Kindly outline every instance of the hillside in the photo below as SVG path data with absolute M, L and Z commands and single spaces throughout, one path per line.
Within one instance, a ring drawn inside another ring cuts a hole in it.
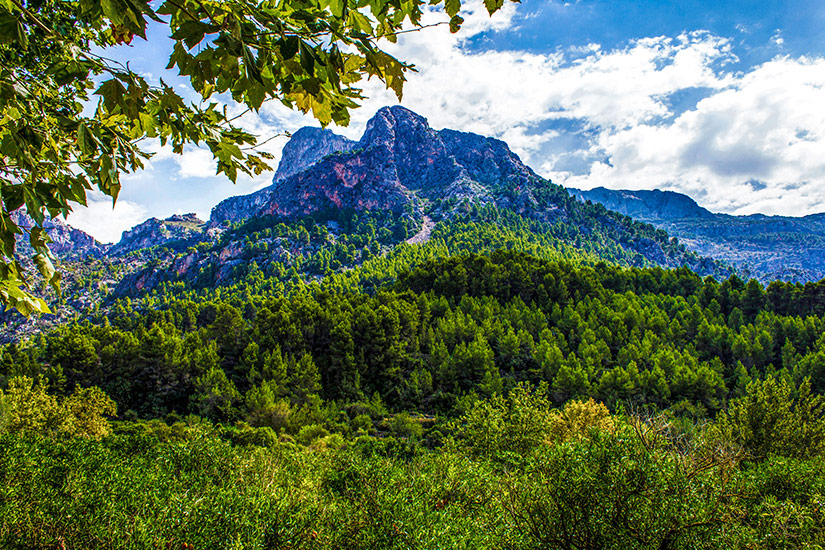
M 689 249 L 703 255 L 726 261 L 738 267 L 743 273 L 756 278 L 766 284 L 773 280 L 782 280 L 804 282 L 825 279 L 825 213 L 798 217 L 756 215 L 740 216 L 713 213 L 699 206 L 688 196 L 673 192 L 613 190 L 598 188 L 588 191 L 570 190 L 577 198 L 602 204 L 607 208 L 653 225 L 676 237 Z
M 767 290 L 754 281 L 702 279 L 688 270 L 624 269 L 602 263 L 591 267 L 499 250 L 489 255 L 463 255 L 424 263 L 374 292 L 336 291 L 309 285 L 289 296 L 264 296 L 251 284 L 243 293 L 147 300 L 141 311 L 125 300 L 103 316 L 58 328 L 47 336 L 3 347 L 0 379 L 9 381 L 4 404 L 12 421 L 0 425 L 0 544 L 136 549 L 167 544 L 188 548 L 220 546 L 229 534 L 249 547 L 333 549 L 442 546 L 484 548 L 545 548 L 549 539 L 599 540 L 571 548 L 773 548 L 791 532 L 797 548 L 817 547 L 825 530 L 817 495 L 825 483 L 825 376 L 825 284 L 772 283 Z M 36 401 L 40 412 L 17 420 Z
M 500 140 L 452 130 L 433 130 L 424 118 L 400 106 L 378 110 L 358 143 L 317 128 L 301 128 L 286 145 L 272 185 L 253 194 L 226 199 L 214 207 L 206 223 L 189 214 L 161 220 L 153 218 L 124 233 L 120 242 L 100 248 L 95 260 L 63 261 L 67 283 L 57 317 L 47 316 L 38 325 L 9 313 L 0 336 L 7 340 L 35 332 L 40 325 L 51 326 L 127 297 L 138 298 L 154 293 L 213 293 L 219 288 L 232 292 L 262 282 L 273 295 L 291 291 L 298 283 L 324 280 L 323 285 L 353 284 L 360 289 L 374 288 L 422 261 L 456 254 L 491 251 L 497 248 L 515 248 L 547 258 L 565 258 L 592 263 L 602 260 L 626 266 L 688 267 L 700 274 L 724 278 L 732 273 L 731 266 L 689 251 L 663 231 L 597 205 L 582 204 L 564 189 L 540 177 Z M 361 265 L 369 275 L 356 281 L 347 273 Z M 408 251 L 409 243 L 425 244 L 418 252 Z M 57 296 L 46 295 L 56 305 Z
M 688 252 L 663 232 L 601 208 L 576 202 L 564 189 L 541 178 L 518 158 L 502 141 L 468 133 L 430 128 L 426 119 L 402 107 L 382 108 L 369 122 L 361 139 L 356 143 L 319 129 L 301 129 L 287 145 L 273 184 L 253 194 L 225 199 L 213 209 L 199 245 L 146 271 L 135 273 L 118 285 L 117 296 L 135 295 L 155 288 L 161 283 L 182 281 L 189 289 L 241 282 L 252 262 L 269 278 L 292 272 L 312 276 L 348 269 L 377 254 L 386 254 L 421 230 L 426 220 L 431 220 L 438 236 L 452 231 L 451 227 L 470 222 L 508 227 L 520 235 L 514 243 L 542 239 L 548 247 L 576 249 L 572 254 L 629 265 L 687 266 L 704 275 L 728 275 L 731 271 L 727 266 Z M 482 244 L 466 241 L 461 251 L 472 252 L 484 249 Z
M 501 141 L 434 129 L 408 111 L 381 111 L 358 146 L 324 155 L 311 152 L 314 138 L 322 148 L 339 142 L 323 131 L 299 135 L 300 149 L 319 160 L 255 194 L 223 201 L 206 224 L 191 215 L 147 220 L 101 256 L 63 262 L 75 282 L 59 311 L 71 313 L 36 327 L 7 325 L 10 343 L 0 346 L 0 546 L 75 548 L 213 548 L 227 545 L 255 548 L 660 548 L 772 548 L 791 537 L 798 548 L 819 547 L 825 532 L 818 496 L 825 485 L 825 283 L 746 282 L 721 263 L 688 252 L 665 232 L 597 205 L 583 203 L 531 172 Z

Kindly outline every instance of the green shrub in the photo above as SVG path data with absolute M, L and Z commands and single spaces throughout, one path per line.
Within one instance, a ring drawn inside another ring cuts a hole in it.
M 302 427 L 299 431 L 296 437 L 296 441 L 304 445 L 308 445 L 316 440 L 323 438 L 331 434 L 322 425 L 313 424 Z
M 421 438 L 423 434 L 423 427 L 421 423 L 410 417 L 409 413 L 403 412 L 393 416 L 389 423 L 389 427 L 392 434 L 397 437 L 404 438 L 410 438 L 414 440 L 417 440 Z
M 534 390 L 527 384 L 522 383 L 513 388 L 506 398 L 496 393 L 488 400 L 478 400 L 473 403 L 468 413 L 448 425 L 448 429 L 457 434 L 459 446 L 473 455 L 509 461 L 514 458 L 527 456 L 537 447 L 543 444 L 552 427 L 554 415 L 551 403 L 546 395 L 547 385 L 543 384 Z
M 720 413 L 716 426 L 717 432 L 721 437 L 739 444 L 754 460 L 763 460 L 771 454 L 788 457 L 805 458 L 825 455 L 825 397 L 811 394 L 810 378 L 804 380 L 794 395 L 795 390 L 787 381 L 769 377 L 763 381 L 754 381 L 747 385 L 746 396 L 731 401 L 728 411 Z

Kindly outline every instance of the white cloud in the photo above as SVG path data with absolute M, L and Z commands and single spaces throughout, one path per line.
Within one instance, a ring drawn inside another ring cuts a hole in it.
M 183 178 L 193 177 L 196 178 L 207 178 L 216 176 L 217 163 L 208 149 L 198 148 L 196 149 L 187 149 L 182 154 L 174 156 L 174 160 L 179 168 L 178 175 Z
M 101 242 L 116 242 L 120 240 L 122 232 L 144 221 L 146 217 L 146 209 L 142 206 L 133 202 L 119 200 L 113 209 L 112 200 L 98 191 L 88 192 L 87 208 L 79 205 L 73 207 L 73 211 L 66 221 L 72 226 L 88 233 Z
M 771 41 L 778 46 L 782 46 L 783 45 L 785 41 L 783 37 L 782 36 L 782 31 L 778 28 L 775 33 L 771 38 Z
M 713 210 L 735 213 L 761 212 L 794 215 L 825 210 L 825 59 L 779 58 L 741 73 L 730 40 L 700 30 L 674 37 L 652 37 L 630 43 L 627 47 L 610 51 L 592 45 L 569 52 L 539 54 L 520 51 L 467 51 L 467 39 L 496 25 L 518 25 L 517 12 L 508 12 L 500 21 L 479 10 L 469 16 L 463 32 L 453 35 L 440 28 L 405 35 L 392 52 L 416 64 L 420 72 L 409 75 L 403 104 L 427 117 L 435 128 L 447 127 L 500 137 L 541 173 L 564 185 L 588 188 L 600 185 L 615 188 L 664 188 L 685 192 Z M 357 139 L 367 119 L 382 105 L 395 103 L 394 98 L 373 80 L 365 89 L 370 99 L 354 113 L 353 126 L 342 133 Z M 694 97 L 694 104 L 677 102 L 681 94 Z M 561 158 L 580 167 L 574 171 L 559 163 Z M 570 134 L 577 134 L 580 144 L 570 145 Z M 429 23 L 440 16 L 428 13 Z M 577 126 L 560 132 L 566 124 Z
M 613 188 L 667 188 L 688 193 L 713 210 L 742 214 L 759 212 L 771 214 L 798 215 L 823 211 L 825 204 L 825 60 L 778 58 L 737 77 L 731 86 L 699 102 L 694 109 L 685 112 L 666 124 L 641 124 L 615 132 L 606 131 L 601 134 L 596 145 L 611 161 L 594 163 L 588 174 L 562 177 L 566 184 L 588 188 L 600 185 Z

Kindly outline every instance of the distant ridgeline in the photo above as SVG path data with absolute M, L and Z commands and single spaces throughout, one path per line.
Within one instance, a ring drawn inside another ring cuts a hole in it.
M 690 249 L 700 254 L 732 263 L 745 274 L 756 278 L 766 284 L 773 280 L 783 280 L 799 282 L 817 281 L 825 278 L 825 213 L 798 217 L 754 215 L 740 216 L 713 213 L 701 207 L 688 196 L 668 191 L 634 191 L 597 188 L 588 191 L 570 190 L 577 198 L 601 204 L 609 209 L 652 224 L 676 237 Z

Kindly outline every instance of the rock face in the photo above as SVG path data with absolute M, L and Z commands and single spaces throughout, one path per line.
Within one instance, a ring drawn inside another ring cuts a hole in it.
M 303 127 L 294 133 L 283 149 L 281 159 L 274 177 L 274 181 L 283 180 L 308 168 L 326 155 L 349 150 L 355 147 L 358 143 L 336 134 L 329 130 L 313 127 Z
M 57 257 L 62 259 L 75 257 L 98 256 L 103 253 L 103 246 L 90 235 L 78 229 L 72 227 L 59 219 L 52 218 L 44 220 L 43 226 L 52 241 L 49 245 L 50 251 Z M 13 221 L 18 225 L 28 230 L 36 225 L 33 219 L 24 211 L 18 210 L 11 214 Z M 25 247 L 29 247 L 28 237 L 21 237 L 17 242 Z
M 140 249 L 149 248 L 175 241 L 192 239 L 198 237 L 203 231 L 205 224 L 194 214 L 187 214 L 183 215 L 175 215 L 163 220 L 152 218 L 123 233 L 121 240 L 107 250 L 107 254 L 113 256 L 120 256 Z
M 607 208 L 649 223 L 666 231 L 700 254 L 728 261 L 748 271 L 750 275 L 764 282 L 777 279 L 801 282 L 825 279 L 825 213 L 799 217 L 768 216 L 762 215 L 738 216 L 713 213 L 701 207 L 688 196 L 673 192 L 612 190 L 597 188 L 589 191 L 569 190 L 580 199 L 601 203 Z
M 437 131 L 429 127 L 426 119 L 402 107 L 382 108 L 369 122 L 359 143 L 336 141 L 327 134 L 313 141 L 312 133 L 296 132 L 297 146 L 285 146 L 285 159 L 293 159 L 297 151 L 308 151 L 309 159 L 320 158 L 316 163 L 301 171 L 293 169 L 308 163 L 282 160 L 273 185 L 252 195 L 227 199 L 213 209 L 208 226 L 215 227 L 227 222 L 237 222 L 246 218 L 267 215 L 286 218 L 342 209 L 362 210 L 375 209 L 398 212 L 418 208 L 418 199 L 441 200 L 470 198 L 482 202 L 492 201 L 520 212 L 536 202 L 528 183 L 540 179 L 500 140 L 449 130 Z M 343 148 L 324 157 L 318 151 L 326 151 L 337 144 Z M 494 191 L 510 189 L 510 194 Z

